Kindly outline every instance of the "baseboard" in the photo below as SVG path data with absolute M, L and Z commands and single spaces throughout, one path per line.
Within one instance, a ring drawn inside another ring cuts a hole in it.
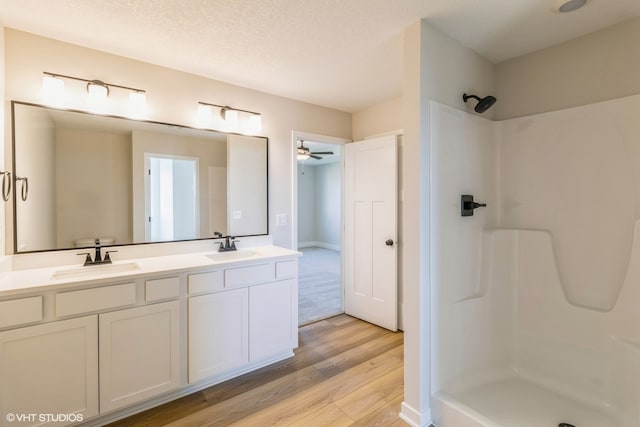
M 316 247 L 337 251 L 339 252 L 341 250 L 340 245 L 328 244 L 330 243 L 311 241 L 313 242 L 302 242 L 298 243 L 297 247 L 299 248 Z
M 402 420 L 415 427 L 426 427 L 432 425 L 431 414 L 430 410 L 428 410 L 422 414 L 413 408 L 405 402 L 402 402 L 401 407 L 401 411 L 399 415 Z

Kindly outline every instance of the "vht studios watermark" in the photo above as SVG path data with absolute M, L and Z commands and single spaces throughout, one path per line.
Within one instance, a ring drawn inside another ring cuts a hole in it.
M 60 413 L 56 414 L 50 413 L 7 413 L 5 417 L 6 421 L 10 423 L 17 422 L 15 423 L 28 422 L 32 423 L 37 421 L 41 423 L 50 422 L 82 422 L 84 419 L 82 414 L 68 413 L 64 414 Z

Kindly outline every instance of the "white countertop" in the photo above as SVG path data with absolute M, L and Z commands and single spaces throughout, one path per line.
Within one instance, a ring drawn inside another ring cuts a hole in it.
M 114 260 L 111 271 L 100 266 L 91 266 L 83 267 L 82 264 L 42 268 L 25 269 L 3 272 L 0 277 L 0 297 L 46 290 L 50 288 L 62 289 L 79 286 L 120 281 L 133 280 L 140 276 L 168 273 L 177 273 L 188 270 L 220 266 L 232 266 L 239 263 L 254 263 L 263 260 L 273 260 L 284 257 L 299 256 L 299 252 L 275 246 L 260 246 L 241 249 L 236 252 L 218 253 L 214 251 L 131 259 L 120 261 Z M 207 256 L 212 255 L 219 258 L 213 259 Z M 120 267 L 126 271 L 115 271 Z

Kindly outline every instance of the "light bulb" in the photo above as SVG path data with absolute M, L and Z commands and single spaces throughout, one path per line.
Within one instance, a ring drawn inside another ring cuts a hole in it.
M 248 129 L 249 133 L 255 134 L 259 134 L 262 130 L 262 125 L 261 114 L 251 114 L 249 118 Z
M 211 127 L 212 117 L 212 109 L 210 105 L 200 104 L 199 103 L 196 121 L 196 126 L 202 128 L 207 128 Z
M 129 97 L 129 104 L 130 116 L 134 118 L 140 118 L 146 116 L 146 96 L 144 92 L 130 92 Z
M 45 103 L 53 105 L 62 105 L 64 98 L 64 81 L 61 79 L 54 76 L 48 75 L 44 75 L 42 83 L 42 96 Z
M 221 115 L 224 121 L 224 125 L 225 129 L 231 131 L 236 130 L 238 123 L 238 112 L 235 110 L 226 108 L 222 108 Z

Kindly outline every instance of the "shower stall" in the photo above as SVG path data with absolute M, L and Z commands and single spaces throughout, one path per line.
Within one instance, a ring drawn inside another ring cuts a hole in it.
M 433 420 L 438 427 L 570 427 L 640 427 L 640 184 L 640 96 L 632 96 L 557 111 L 496 122 L 433 102 L 430 106 L 431 217 L 432 401 Z M 487 206 L 475 210 L 473 216 L 461 216 L 461 195 L 470 195 Z

